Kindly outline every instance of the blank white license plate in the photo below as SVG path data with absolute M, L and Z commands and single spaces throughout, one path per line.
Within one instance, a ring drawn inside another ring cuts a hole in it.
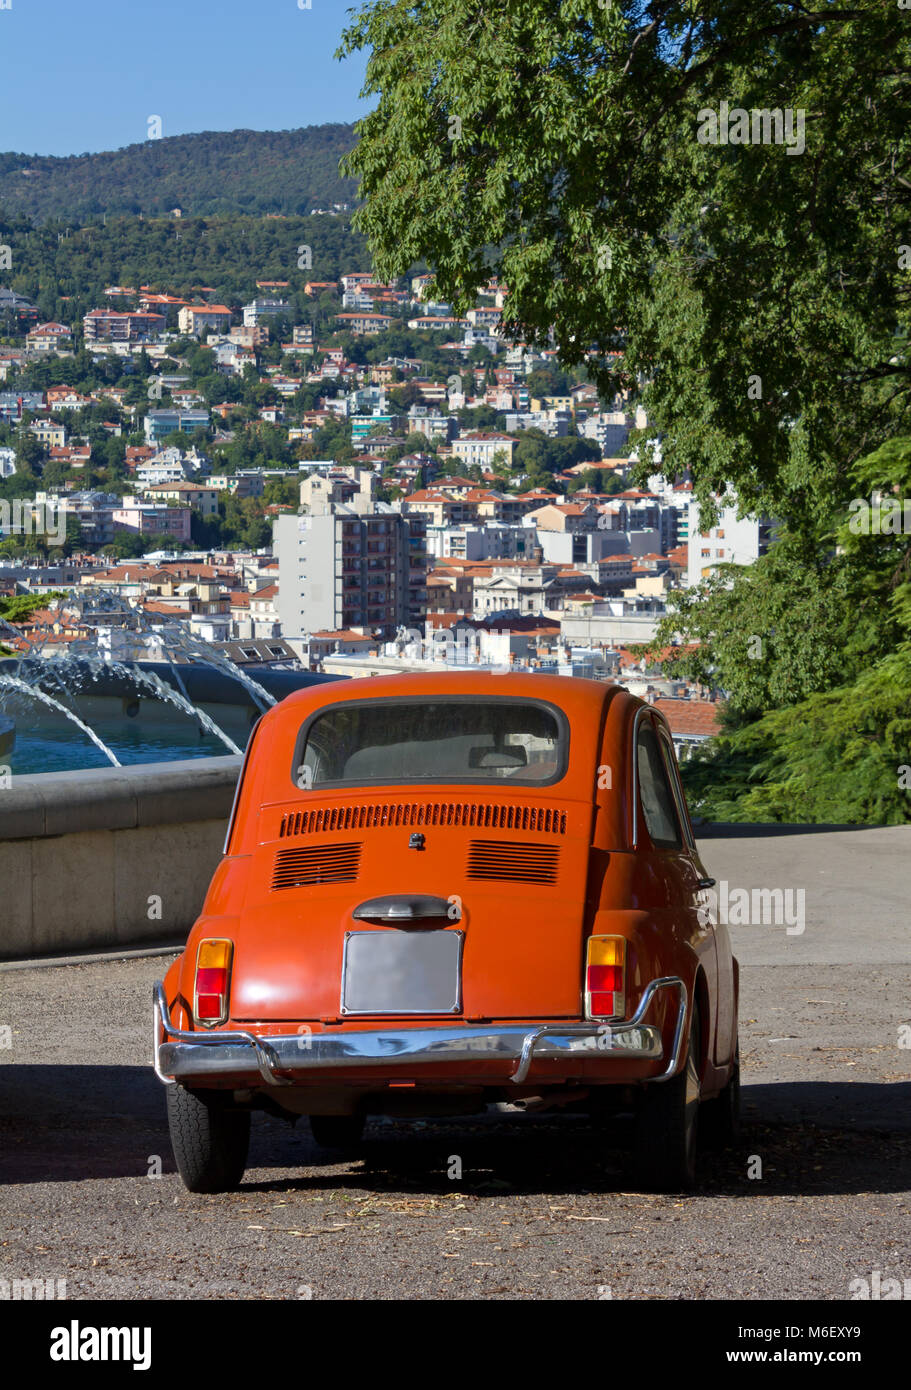
M 341 1013 L 452 1014 L 461 1010 L 461 962 L 464 933 L 452 930 L 412 931 L 378 931 L 346 933 L 343 963 Z

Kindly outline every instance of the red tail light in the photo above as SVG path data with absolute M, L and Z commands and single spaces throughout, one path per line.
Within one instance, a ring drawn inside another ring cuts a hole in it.
M 588 1018 L 615 1018 L 625 1016 L 625 955 L 626 943 L 624 938 L 607 936 L 592 936 L 588 942 L 585 991 L 586 1013 Z
M 201 942 L 198 949 L 194 996 L 194 1020 L 203 1026 L 212 1026 L 225 1022 L 228 1017 L 228 1002 L 231 966 L 233 954 L 233 942 L 225 939 L 209 939 Z

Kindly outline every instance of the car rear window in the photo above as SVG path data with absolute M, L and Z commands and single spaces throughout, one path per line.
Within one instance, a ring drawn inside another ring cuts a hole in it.
M 352 702 L 332 707 L 311 718 L 302 729 L 295 756 L 294 780 L 299 787 L 407 782 L 509 782 L 540 785 L 558 780 L 565 771 L 568 748 L 567 720 L 557 708 L 535 701 L 454 699 L 431 701 L 404 700 Z

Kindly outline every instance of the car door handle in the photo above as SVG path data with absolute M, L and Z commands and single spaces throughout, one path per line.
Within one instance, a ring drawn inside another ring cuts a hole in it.
M 716 882 L 715 878 L 708 877 L 698 879 L 698 887 L 701 889 L 706 889 L 715 886 Z

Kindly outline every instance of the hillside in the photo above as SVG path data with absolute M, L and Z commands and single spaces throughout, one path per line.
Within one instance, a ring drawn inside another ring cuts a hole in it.
M 370 260 L 364 240 L 350 229 L 350 214 L 328 217 L 222 215 L 173 219 L 114 215 L 87 225 L 48 223 L 37 227 L 27 218 L 5 217 L 0 208 L 0 243 L 11 247 L 13 271 L 0 274 L 0 282 L 38 306 L 41 318 L 78 324 L 87 311 L 107 303 L 103 291 L 109 285 L 137 286 L 147 284 L 158 290 L 198 299 L 201 286 L 209 287 L 209 301 L 236 305 L 253 296 L 256 280 L 288 281 L 287 294 L 301 296 L 307 280 L 335 280 L 347 270 L 369 268 Z M 300 249 L 310 248 L 310 268 L 300 267 Z M 15 325 L 0 320 L 0 336 L 15 332 Z
M 105 214 L 162 215 L 179 206 L 184 215 L 247 213 L 299 215 L 337 203 L 352 202 L 356 195 L 356 181 L 339 177 L 338 160 L 354 143 L 353 127 L 347 124 L 328 124 L 289 131 L 259 132 L 245 130 L 191 134 L 146 141 L 109 152 L 60 158 L 9 153 L 0 155 L 0 213 L 21 214 L 36 220 L 83 221 Z

